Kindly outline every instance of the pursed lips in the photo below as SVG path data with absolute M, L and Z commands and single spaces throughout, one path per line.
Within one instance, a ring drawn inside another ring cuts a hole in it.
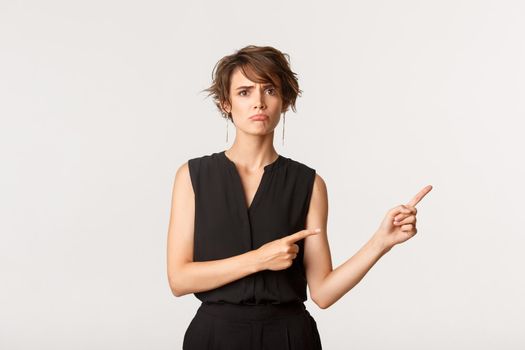
M 257 121 L 258 120 L 267 120 L 269 118 L 268 115 L 262 114 L 258 114 L 251 116 L 250 119 L 253 120 Z

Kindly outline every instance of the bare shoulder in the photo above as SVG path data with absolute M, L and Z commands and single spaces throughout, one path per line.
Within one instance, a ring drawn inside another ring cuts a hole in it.
M 176 173 L 175 179 L 180 178 L 190 179 L 189 178 L 189 174 L 190 176 L 189 170 L 189 166 L 188 161 L 186 161 L 180 165 L 177 170 Z
M 193 191 L 191 181 L 189 166 L 188 161 L 186 161 L 178 167 L 175 175 L 173 187 L 173 195 L 175 196 L 178 194 L 185 196 L 193 195 Z
M 316 175 L 314 181 L 314 190 L 321 191 L 326 191 L 327 188 L 325 180 L 316 172 Z
M 327 186 L 325 181 L 321 175 L 316 172 L 313 186 L 310 207 L 314 206 L 313 210 L 320 210 L 320 206 L 327 207 L 328 203 L 328 199 Z
M 307 228 L 314 228 L 321 227 L 326 237 L 326 231 L 328 212 L 328 196 L 326 183 L 322 176 L 316 172 L 311 195 L 308 212 L 307 213 Z

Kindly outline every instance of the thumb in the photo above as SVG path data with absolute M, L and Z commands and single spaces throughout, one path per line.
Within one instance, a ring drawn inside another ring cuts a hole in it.
M 317 234 L 322 231 L 321 230 L 320 228 L 315 228 L 317 229 L 305 229 L 295 233 L 286 237 L 286 239 L 288 243 L 292 243 L 300 240 L 306 237 L 312 235 Z

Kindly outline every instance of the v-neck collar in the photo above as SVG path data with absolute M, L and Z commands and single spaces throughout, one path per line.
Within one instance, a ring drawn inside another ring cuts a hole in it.
M 276 168 L 284 157 L 279 154 L 275 160 L 268 164 L 264 166 L 263 170 L 263 174 L 260 181 L 253 198 L 249 206 L 247 205 L 246 200 L 246 196 L 240 175 L 235 163 L 231 159 L 227 157 L 224 151 L 218 153 L 226 162 L 228 164 L 232 174 L 235 178 L 237 189 L 242 203 L 242 207 L 247 211 L 253 210 L 254 206 L 257 205 L 258 201 L 262 194 L 267 182 L 267 178 L 270 172 Z

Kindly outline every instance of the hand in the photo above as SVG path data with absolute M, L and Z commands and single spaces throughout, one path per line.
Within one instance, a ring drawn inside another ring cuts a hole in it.
M 294 243 L 306 237 L 320 232 L 319 228 L 315 229 L 305 229 L 279 239 L 268 242 L 263 245 L 256 250 L 259 255 L 259 259 L 263 270 L 267 269 L 275 271 L 289 268 L 291 266 L 299 251 L 299 246 Z
M 417 233 L 416 220 L 417 209 L 415 207 L 432 188 L 431 184 L 425 187 L 405 205 L 400 205 L 393 208 L 388 211 L 377 232 L 375 233 L 373 238 L 378 240 L 384 246 L 386 251 L 388 251 L 394 246 L 407 240 L 412 237 Z

